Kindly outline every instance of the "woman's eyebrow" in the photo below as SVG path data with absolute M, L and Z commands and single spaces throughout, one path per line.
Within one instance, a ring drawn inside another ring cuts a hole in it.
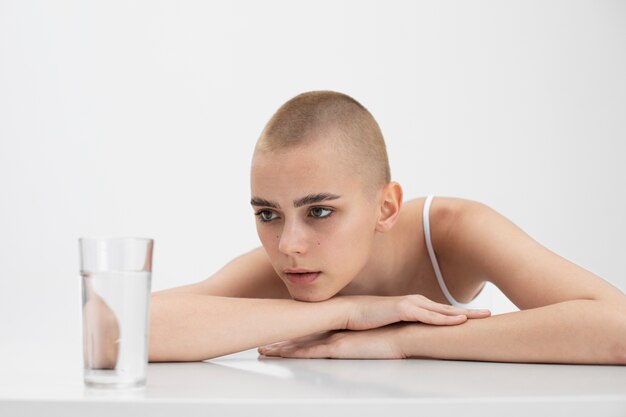
M 301 198 L 293 201 L 294 208 L 297 208 L 306 205 L 317 203 L 322 201 L 333 200 L 340 198 L 341 196 L 336 195 L 331 193 L 319 193 L 315 194 L 311 194 Z
M 335 194 L 329 193 L 319 193 L 315 194 L 310 194 L 301 198 L 297 199 L 293 201 L 293 206 L 296 208 L 306 205 L 312 204 L 324 201 L 339 199 L 341 196 Z M 280 205 L 276 202 L 270 201 L 262 198 L 256 197 L 252 197 L 250 203 L 254 206 L 262 206 L 276 208 L 280 208 Z
M 252 197 L 250 203 L 251 205 L 256 206 L 263 206 L 275 208 L 280 208 L 280 204 L 265 199 L 256 197 Z

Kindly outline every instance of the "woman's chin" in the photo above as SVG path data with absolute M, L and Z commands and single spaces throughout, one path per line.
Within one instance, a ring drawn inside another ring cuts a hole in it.
M 306 293 L 298 291 L 291 292 L 292 299 L 303 302 L 320 302 L 328 300 L 336 294 L 326 294 L 314 292 L 310 292 Z

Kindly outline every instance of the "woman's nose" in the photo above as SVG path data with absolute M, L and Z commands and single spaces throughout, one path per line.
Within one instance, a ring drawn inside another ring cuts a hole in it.
M 279 238 L 279 244 L 278 248 L 280 252 L 289 255 L 305 253 L 307 249 L 306 240 L 306 233 L 303 227 L 293 222 L 286 223 Z

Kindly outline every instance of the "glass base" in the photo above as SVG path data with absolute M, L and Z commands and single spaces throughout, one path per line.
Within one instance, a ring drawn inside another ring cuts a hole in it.
M 89 388 L 98 388 L 98 389 L 102 388 L 107 389 L 107 388 L 118 389 L 144 388 L 146 384 L 146 379 L 130 382 L 106 382 L 84 381 L 85 385 Z
M 141 377 L 137 374 L 134 379 L 128 375 L 121 375 L 115 371 L 107 370 L 87 370 L 84 375 L 84 382 L 87 387 L 92 388 L 111 388 L 115 389 L 130 388 L 143 388 L 146 384 L 146 380 L 145 376 Z

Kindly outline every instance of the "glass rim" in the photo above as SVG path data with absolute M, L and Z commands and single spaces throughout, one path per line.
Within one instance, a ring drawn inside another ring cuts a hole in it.
M 99 241 L 103 242 L 122 241 L 135 241 L 150 242 L 154 242 L 154 238 L 137 237 L 127 236 L 82 236 L 78 238 L 79 242 L 84 242 L 88 241 L 93 242 Z

